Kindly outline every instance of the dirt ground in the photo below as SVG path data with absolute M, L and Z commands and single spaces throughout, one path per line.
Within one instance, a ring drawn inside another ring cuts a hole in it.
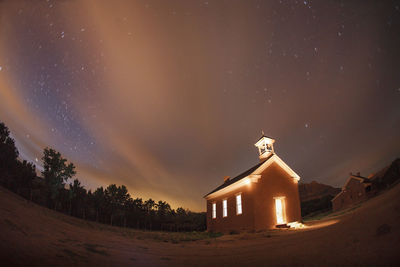
M 29 202 L 0 187 L 0 266 L 18 266 L 22 265 L 37 266 L 94 266 L 226 266 L 273 266 L 277 265 L 282 266 L 330 266 L 335 265 L 400 266 L 400 183 L 397 186 L 366 202 L 356 208 L 322 220 L 307 222 L 307 228 L 296 230 L 273 230 L 256 233 L 244 233 L 194 241 L 181 241 L 171 242 L 170 234 L 153 233 L 107 226 L 70 217 L 50 210 Z

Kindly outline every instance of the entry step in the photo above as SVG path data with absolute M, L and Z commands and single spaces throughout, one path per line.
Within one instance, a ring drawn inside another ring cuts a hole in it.
M 290 228 L 290 226 L 286 224 L 280 224 L 276 225 L 276 228 Z

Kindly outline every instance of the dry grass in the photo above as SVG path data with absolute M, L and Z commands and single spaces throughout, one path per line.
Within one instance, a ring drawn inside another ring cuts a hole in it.
M 162 242 L 172 243 L 176 244 L 182 242 L 186 242 L 204 240 L 211 240 L 223 235 L 220 233 L 199 232 L 193 231 L 195 232 L 172 232 L 150 231 L 145 231 L 130 229 L 119 229 L 121 234 L 129 238 L 134 238 L 140 240 L 152 240 Z

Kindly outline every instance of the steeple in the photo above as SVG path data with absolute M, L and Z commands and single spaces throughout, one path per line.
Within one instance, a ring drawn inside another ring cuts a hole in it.
M 262 130 L 262 135 L 260 139 L 256 142 L 255 146 L 258 148 L 260 161 L 262 161 L 273 153 L 274 153 L 273 143 L 276 141 L 272 138 L 265 135 L 263 131 Z

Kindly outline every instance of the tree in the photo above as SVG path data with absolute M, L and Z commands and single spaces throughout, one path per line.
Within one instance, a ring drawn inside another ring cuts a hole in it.
M 31 200 L 32 200 L 32 183 L 34 179 L 35 177 L 36 179 L 36 166 L 32 163 L 28 162 L 25 160 L 21 161 L 23 162 L 17 161 L 17 167 L 15 173 L 16 176 L 14 177 L 15 183 L 17 190 L 18 193 L 20 193 L 20 190 L 24 190 L 26 193 L 22 193 L 25 197 Z
M 114 217 L 117 207 L 118 204 L 117 199 L 118 189 L 116 185 L 114 184 L 110 184 L 105 190 L 105 199 L 107 204 L 108 210 L 110 217 L 110 224 L 113 225 L 113 221 Z
M 151 198 L 144 202 L 144 206 L 146 214 L 145 227 L 146 229 L 146 221 L 149 221 L 149 227 L 151 231 L 152 229 L 152 225 L 154 214 L 154 208 L 156 204 Z
M 10 137 L 10 132 L 4 123 L 0 122 L 0 175 L 3 180 L 3 184 L 7 187 L 15 190 L 15 186 L 13 178 L 15 177 L 15 175 L 17 160 L 19 154 L 17 148 L 16 148 L 14 139 Z
M 103 187 L 100 187 L 95 190 L 93 194 L 95 210 L 96 210 L 96 221 L 98 222 L 101 215 L 103 215 L 103 211 L 105 203 L 106 203 L 105 194 Z
M 54 203 L 54 209 L 58 208 L 57 207 L 60 190 L 64 189 L 65 182 L 76 174 L 75 170 L 75 166 L 71 163 L 67 164 L 67 159 L 63 158 L 60 153 L 50 148 L 45 148 L 43 158 L 42 157 L 44 170 L 42 174 L 45 180 L 45 183 L 48 190 L 48 199 Z
M 128 203 L 129 213 L 136 222 L 135 226 L 137 227 L 135 228 L 140 228 L 140 222 L 143 222 L 145 214 L 144 213 L 143 200 L 140 198 L 132 199 L 131 197 L 128 201 Z
M 176 221 L 177 223 L 176 228 L 178 232 L 179 230 L 179 229 L 183 228 L 183 226 L 185 222 L 187 217 L 188 217 L 185 209 L 181 207 L 178 207 L 176 211 Z
M 8 128 L 9 127 L 6 127 L 4 123 L 0 122 L 0 164 L 3 164 L 2 165 L 11 161 L 16 161 L 18 157 L 19 153 L 15 145 L 15 143 L 14 139 L 10 137 L 10 132 Z
M 128 204 L 130 197 L 130 196 L 126 187 L 127 186 L 121 185 L 123 186 L 119 186 L 117 192 L 117 201 L 119 210 L 123 218 L 124 223 L 124 227 L 126 227 L 126 214 L 128 207 L 127 203 Z
M 159 223 L 159 227 L 162 231 L 164 229 L 166 224 L 168 220 L 168 217 L 171 213 L 171 208 L 169 204 L 167 202 L 163 201 L 160 200 L 156 205 L 157 209 L 157 218 Z
M 73 183 L 69 185 L 69 192 L 68 196 L 69 200 L 69 212 L 71 216 L 72 214 L 72 210 L 74 207 L 76 216 L 79 216 L 79 210 L 82 209 L 83 211 L 83 216 L 81 217 L 85 217 L 85 213 L 84 202 L 86 195 L 86 189 L 83 187 L 78 179 L 74 179 Z
M 94 216 L 93 215 L 95 211 L 95 206 L 93 193 L 92 192 L 90 188 L 87 192 L 87 195 L 85 196 L 84 207 L 84 214 L 87 214 L 87 217 L 84 218 L 87 218 L 89 220 L 94 220 Z
M 118 187 L 114 184 L 110 184 L 105 190 L 105 197 L 110 217 L 110 224 L 113 225 L 113 223 L 115 215 L 121 215 L 125 222 L 126 216 L 125 212 L 126 214 L 127 203 L 130 196 L 127 189 L 124 185 Z M 126 222 L 123 223 L 126 224 Z

